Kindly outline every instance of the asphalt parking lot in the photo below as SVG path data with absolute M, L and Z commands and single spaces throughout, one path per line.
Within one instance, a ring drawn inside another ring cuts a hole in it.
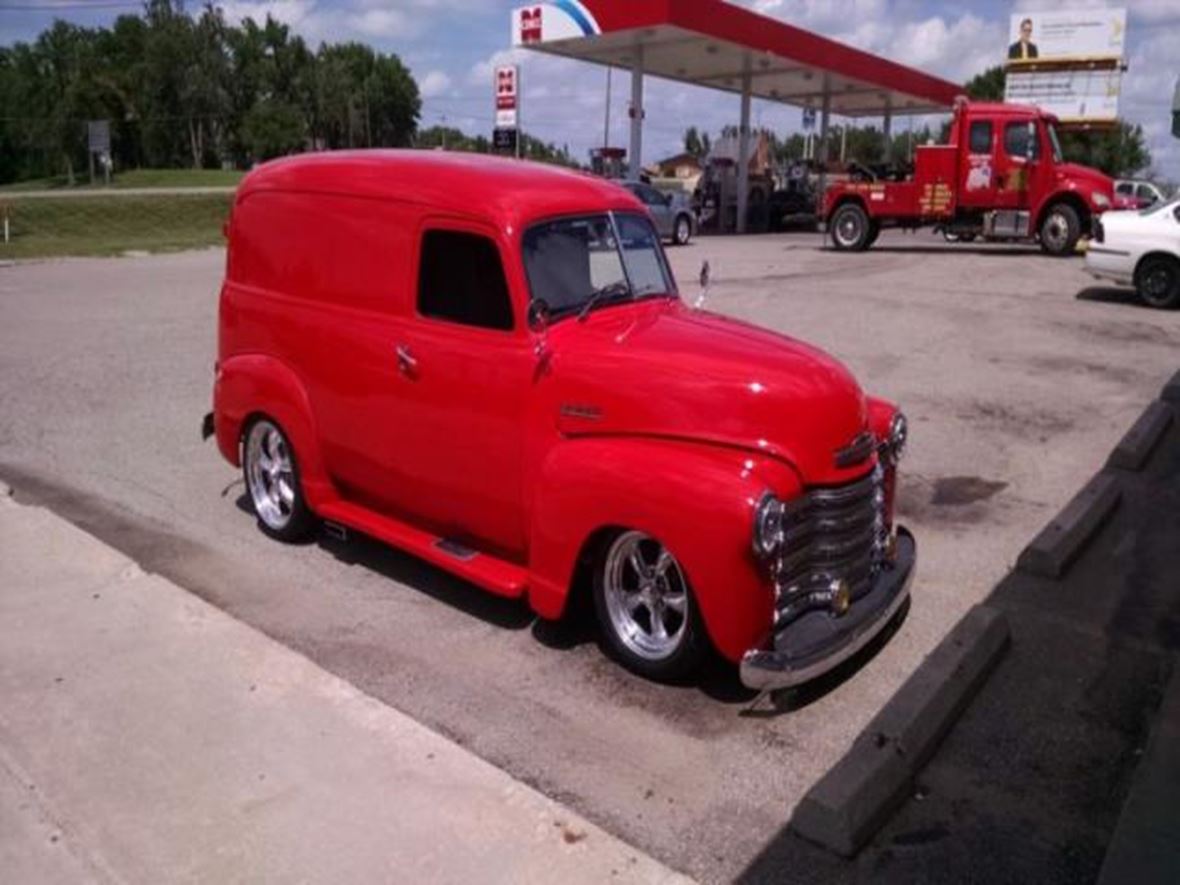
M 604 659 L 587 630 L 536 624 L 523 607 L 487 595 L 397 552 L 360 540 L 283 547 L 262 537 L 244 508 L 239 477 L 197 433 L 209 404 L 216 325 L 216 291 L 225 257 L 219 250 L 140 258 L 45 262 L 0 268 L 0 474 L 21 498 L 46 504 L 139 561 L 304 654 L 335 674 L 453 739 L 677 869 L 710 882 L 733 878 L 779 832 L 795 804 L 959 617 L 1003 577 L 1024 545 L 1102 463 L 1112 447 L 1178 366 L 1180 315 L 1139 308 L 1128 295 L 1093 283 L 1079 259 L 1053 260 L 1025 247 L 948 246 L 926 232 L 886 235 L 867 254 L 836 254 L 814 233 L 700 240 L 669 253 L 687 299 L 695 299 L 698 264 L 710 260 L 714 281 L 707 307 L 813 342 L 845 361 L 868 391 L 900 401 L 912 421 L 901 489 L 901 518 L 918 536 L 919 564 L 910 613 L 892 640 L 861 671 L 827 689 L 756 704 L 727 670 L 710 674 L 701 685 L 671 688 L 644 683 Z

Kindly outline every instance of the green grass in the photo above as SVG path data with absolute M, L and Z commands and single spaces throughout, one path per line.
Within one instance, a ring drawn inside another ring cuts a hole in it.
M 0 260 L 58 256 L 117 255 L 127 251 L 173 251 L 223 244 L 222 225 L 231 205 L 232 194 L 167 194 L 155 196 L 109 196 L 22 199 L 15 195 L 0 197 L 0 203 L 9 220 L 11 241 L 5 245 L 0 236 Z
M 235 187 L 245 173 L 235 170 L 181 169 L 133 169 L 116 173 L 112 179 L 112 187 L 118 188 L 189 187 Z M 18 193 L 22 191 L 69 189 L 65 176 L 48 178 L 25 181 L 0 186 L 0 193 Z M 85 171 L 76 178 L 75 189 L 91 189 L 88 176 Z M 99 184 L 94 187 L 100 188 L 105 185 Z

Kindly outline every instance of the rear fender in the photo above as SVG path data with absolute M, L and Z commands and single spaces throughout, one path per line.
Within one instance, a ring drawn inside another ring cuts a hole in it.
M 326 472 L 309 398 L 301 381 L 291 368 L 276 358 L 264 355 L 250 354 L 231 357 L 220 363 L 214 393 L 215 429 L 219 450 L 232 465 L 241 466 L 240 443 L 246 421 L 255 415 L 266 415 L 278 423 L 292 444 L 297 458 L 303 490 L 311 509 L 335 496 Z
M 657 538 L 674 553 L 687 574 L 714 648 L 735 663 L 747 649 L 761 644 L 769 637 L 773 599 L 767 575 L 752 551 L 753 511 L 767 489 L 786 499 L 800 493 L 800 483 L 793 469 L 780 461 L 727 448 L 649 439 L 596 437 L 565 440 L 552 449 L 538 473 L 531 528 L 530 603 L 538 614 L 549 619 L 562 616 L 581 555 L 588 553 L 587 542 L 604 530 L 638 529 Z

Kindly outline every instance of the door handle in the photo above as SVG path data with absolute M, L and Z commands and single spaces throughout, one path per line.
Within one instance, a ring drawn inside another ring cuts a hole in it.
M 400 344 L 396 346 L 395 351 L 399 369 L 406 374 L 415 374 L 418 368 L 418 361 L 412 354 L 408 346 Z

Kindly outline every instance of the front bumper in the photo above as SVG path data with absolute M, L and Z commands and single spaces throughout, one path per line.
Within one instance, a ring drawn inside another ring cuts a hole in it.
M 762 691 L 781 689 L 805 683 L 831 670 L 858 652 L 886 627 L 907 599 L 916 558 L 916 543 L 911 533 L 900 527 L 897 531 L 896 556 L 891 564 L 877 575 L 870 590 L 854 602 L 844 616 L 836 617 L 824 610 L 810 612 L 782 629 L 774 638 L 774 648 L 770 650 L 757 649 L 749 651 L 743 656 L 740 667 L 741 682 L 747 687 Z

